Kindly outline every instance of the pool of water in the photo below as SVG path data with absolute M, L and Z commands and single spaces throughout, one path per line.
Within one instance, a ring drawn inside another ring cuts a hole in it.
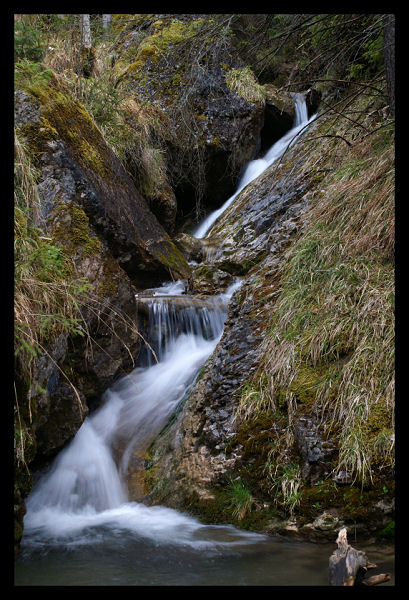
M 92 538 L 75 538 L 48 545 L 33 540 L 27 545 L 23 545 L 15 566 L 15 585 L 22 586 L 326 586 L 328 582 L 328 560 L 336 546 L 330 543 L 318 544 L 264 536 L 246 536 L 229 526 L 204 526 L 185 544 L 149 539 L 124 530 L 111 527 L 95 527 Z M 360 546 L 354 543 L 355 548 L 364 550 L 377 567 L 370 574 L 389 572 L 392 580 L 379 587 L 394 585 L 394 556 L 393 547 Z

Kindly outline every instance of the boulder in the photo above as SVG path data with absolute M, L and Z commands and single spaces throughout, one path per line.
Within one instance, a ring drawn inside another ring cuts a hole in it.
M 169 177 L 177 199 L 179 223 L 198 208 L 207 209 L 220 206 L 234 191 L 237 179 L 241 169 L 255 154 L 259 145 L 260 132 L 264 121 L 264 98 L 255 77 L 242 65 L 226 38 L 224 44 L 217 45 L 211 37 L 204 33 L 204 19 L 182 14 L 177 20 L 164 18 L 144 25 L 143 35 L 136 36 L 134 31 L 125 33 L 117 49 L 119 59 L 115 65 L 118 86 L 125 86 L 127 90 L 138 103 L 152 105 L 161 112 L 162 122 L 166 122 L 164 137 Z
M 110 252 L 120 265 L 136 283 L 144 287 L 146 282 L 168 279 L 171 274 L 174 278 L 186 278 L 189 274 L 189 268 L 184 258 L 148 207 L 144 199 L 137 191 L 130 177 L 108 145 L 83 106 L 71 97 L 54 75 L 51 79 L 17 92 L 15 120 L 20 136 L 27 141 L 42 171 L 39 183 L 42 211 L 42 222 L 44 226 L 58 206 L 72 199 L 86 214 L 98 237 L 105 240 Z

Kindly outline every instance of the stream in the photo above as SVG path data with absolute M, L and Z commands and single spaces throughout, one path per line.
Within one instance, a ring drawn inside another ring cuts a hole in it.
M 137 368 L 115 383 L 103 396 L 100 408 L 88 416 L 72 441 L 44 472 L 36 474 L 33 489 L 26 502 L 27 507 L 20 553 L 15 564 L 15 586 L 107 586 L 209 585 L 218 586 L 256 585 L 267 586 L 326 586 L 328 581 L 328 560 L 336 545 L 301 542 L 239 530 L 230 525 L 206 525 L 189 515 L 163 506 L 145 506 L 141 489 L 140 502 L 129 498 L 127 480 L 129 460 L 135 453 L 141 456 L 181 404 L 201 369 L 221 338 L 230 300 L 242 283 L 238 279 L 223 293 L 199 302 L 186 294 L 184 282 L 168 282 L 136 298 L 145 308 L 149 323 L 149 346 L 144 349 Z M 251 162 L 243 174 L 236 193 L 217 211 L 208 216 L 195 233 L 196 237 L 204 237 L 222 212 L 227 209 L 241 190 L 279 157 L 309 122 L 305 104 L 295 96 L 296 120 L 294 128 L 273 146 L 263 158 Z M 372 546 L 368 547 L 369 556 L 383 572 L 391 573 L 390 585 L 394 584 L 394 556 L 392 548 Z

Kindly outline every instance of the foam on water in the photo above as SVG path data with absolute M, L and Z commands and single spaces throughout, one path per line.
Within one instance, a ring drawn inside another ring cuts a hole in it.
M 136 539 L 147 539 L 159 544 L 174 545 L 186 545 L 196 549 L 209 548 L 215 545 L 224 546 L 249 544 L 265 539 L 265 536 L 248 532 L 240 531 L 231 526 L 213 526 L 203 525 L 199 520 L 173 509 L 162 506 L 148 506 L 135 502 L 127 502 L 113 508 L 100 511 L 88 507 L 76 512 L 68 512 L 57 506 L 47 507 L 29 512 L 25 522 L 29 535 L 22 547 L 43 545 L 52 546 L 73 546 L 102 543 L 112 535 L 130 535 Z
M 209 528 L 190 516 L 162 506 L 149 507 L 137 502 L 130 502 L 124 482 L 130 456 L 136 449 L 143 452 L 166 423 L 193 383 L 200 368 L 213 351 L 221 336 L 229 300 L 242 282 L 236 281 L 226 292 L 209 301 L 208 318 L 212 324 L 211 328 L 190 327 L 179 333 L 171 330 L 169 342 L 158 363 L 146 368 L 137 368 L 114 385 L 104 394 L 102 406 L 86 419 L 69 446 L 60 453 L 49 470 L 40 478 L 26 502 L 27 508 L 24 524 L 23 547 L 29 545 L 65 543 L 73 545 L 91 543 L 104 539 L 103 531 L 124 530 L 138 536 L 161 542 L 196 545 L 213 543 L 209 536 Z M 151 302 L 163 308 L 168 292 L 181 292 L 182 284 L 177 282 L 157 287 L 158 297 Z M 255 538 L 231 528 L 223 528 L 230 536 L 229 543 Z M 114 450 L 118 441 L 122 443 L 122 456 L 114 460 Z M 153 318 L 158 320 L 158 313 L 152 312 Z M 192 323 L 195 318 L 194 310 L 190 316 Z M 207 534 L 201 540 L 201 531 Z M 180 319 L 190 320 L 184 315 Z

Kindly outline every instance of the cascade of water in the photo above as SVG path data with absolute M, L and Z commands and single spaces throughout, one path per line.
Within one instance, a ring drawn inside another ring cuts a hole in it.
M 185 296 L 185 282 L 174 282 L 151 291 L 151 299 L 148 303 L 149 326 L 154 332 L 153 344 L 159 362 L 135 370 L 123 378 L 105 393 L 102 406 L 85 421 L 70 445 L 61 452 L 50 469 L 36 484 L 26 503 L 27 511 L 25 518 L 25 539 L 38 535 L 50 542 L 50 536 L 73 536 L 77 532 L 95 526 L 120 522 L 149 536 L 158 536 L 158 526 L 165 537 L 170 533 L 175 536 L 174 523 L 182 520 L 187 531 L 201 526 L 197 521 L 160 507 L 147 508 L 138 503 L 129 502 L 124 479 L 131 453 L 136 449 L 143 452 L 166 423 L 193 383 L 199 370 L 216 346 L 222 334 L 228 301 L 241 282 L 236 282 L 227 292 L 197 306 Z M 250 163 L 243 174 L 236 194 L 201 226 L 201 232 L 196 233 L 197 237 L 203 237 L 214 222 L 247 184 L 260 174 L 292 144 L 305 125 L 305 98 L 294 97 L 296 109 L 296 125 L 268 151 L 264 158 Z M 146 512 L 150 512 L 151 524 L 142 528 L 139 519 L 142 511 L 146 520 Z M 160 524 L 155 521 L 159 508 L 165 511 L 159 520 Z M 121 455 L 114 458 L 114 450 L 121 448 Z M 185 532 L 179 538 L 186 540 Z
M 295 120 L 293 128 L 289 131 L 269 149 L 263 158 L 257 159 L 249 162 L 246 167 L 239 181 L 238 187 L 235 193 L 219 208 L 206 217 L 193 233 L 195 237 L 200 239 L 204 238 L 217 220 L 227 209 L 233 202 L 240 192 L 252 181 L 260 175 L 272 164 L 283 155 L 286 149 L 294 144 L 296 140 L 304 129 L 317 115 L 313 115 L 309 120 L 308 117 L 307 108 L 304 94 L 292 94 L 295 110 Z
M 295 114 L 294 127 L 304 124 L 308 123 L 308 112 L 305 98 L 304 94 L 296 93 L 291 93 L 292 98 L 294 103 Z
M 148 320 L 149 342 L 150 346 L 155 353 L 155 357 L 150 353 L 148 359 L 148 365 L 154 364 L 153 357 L 161 362 L 169 352 L 169 348 L 174 345 L 176 338 L 182 334 L 189 335 L 207 340 L 212 340 L 219 336 L 222 330 L 224 322 L 224 312 L 221 300 L 213 301 L 197 301 L 187 298 L 165 298 L 152 299 L 148 304 Z
M 36 484 L 26 503 L 25 538 L 36 535 L 48 539 L 53 536 L 71 536 L 82 529 L 123 519 L 134 524 L 138 519 L 136 513 L 132 519 L 129 513 L 149 510 L 138 503 L 129 502 L 123 477 L 126 473 L 130 456 L 135 449 L 144 451 L 166 423 L 193 383 L 200 368 L 213 351 L 221 336 L 227 311 L 227 304 L 241 282 L 237 281 L 226 291 L 197 309 L 181 294 L 175 297 L 187 303 L 178 310 L 173 310 L 168 290 L 180 292 L 183 286 L 172 284 L 152 291 L 149 309 L 151 325 L 163 332 L 157 344 L 159 362 L 145 368 L 139 367 L 113 385 L 104 395 L 102 406 L 85 421 L 70 445 L 59 454 L 51 468 Z M 185 519 L 185 524 L 199 523 L 189 518 L 178 516 L 177 512 L 164 510 L 172 520 Z M 120 447 L 122 454 L 114 460 L 114 449 Z M 171 530 L 174 536 L 174 529 L 167 524 L 163 531 Z M 148 526 L 146 535 L 154 535 Z

